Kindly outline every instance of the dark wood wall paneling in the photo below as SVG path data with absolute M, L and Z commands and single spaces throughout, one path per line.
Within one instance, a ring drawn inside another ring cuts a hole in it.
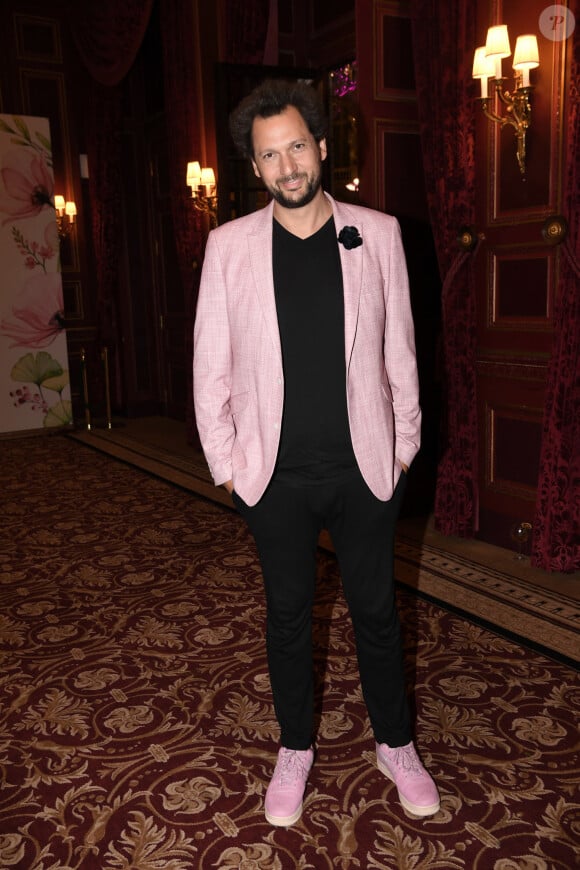
M 516 159 L 516 143 L 513 129 L 492 124 L 481 114 L 476 117 L 477 229 L 484 237 L 477 254 L 478 343 L 477 384 L 480 443 L 479 457 L 480 517 L 479 537 L 501 546 L 513 547 L 510 531 L 517 522 L 533 522 L 537 489 L 546 376 L 552 338 L 552 324 L 560 251 L 545 242 L 541 231 L 547 218 L 561 211 L 561 160 L 563 111 L 562 94 L 565 43 L 549 41 L 538 32 L 537 21 L 546 4 L 541 0 L 478 3 L 478 45 L 484 43 L 488 25 L 507 23 L 513 52 L 519 33 L 537 32 L 540 54 L 540 68 L 531 71 L 533 116 L 527 139 L 526 179 L 521 176 Z M 512 87 L 513 74 L 510 58 L 503 60 L 503 73 Z
M 337 0 L 331 4 L 317 2 L 317 0 L 289 0 L 278 5 L 279 51 L 279 66 L 284 67 L 297 67 L 319 69 L 336 67 L 354 59 L 356 50 L 355 21 L 355 0 Z

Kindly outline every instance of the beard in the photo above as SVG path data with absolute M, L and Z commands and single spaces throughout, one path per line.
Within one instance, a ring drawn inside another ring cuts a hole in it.
M 306 189 L 298 196 L 286 193 L 277 186 L 271 185 L 265 185 L 273 198 L 277 203 L 286 208 L 293 209 L 301 208 L 309 203 L 313 200 L 321 186 L 321 173 L 319 168 L 308 177 L 306 173 L 299 174 L 299 177 L 304 177 L 307 181 Z M 278 180 L 277 184 L 288 180 L 287 176 Z

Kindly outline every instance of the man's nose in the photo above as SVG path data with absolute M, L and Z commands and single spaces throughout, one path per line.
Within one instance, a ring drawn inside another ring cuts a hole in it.
M 296 167 L 296 161 L 294 157 L 291 153 L 283 153 L 281 157 L 281 166 L 280 164 L 281 174 L 284 176 L 290 175 L 295 171 Z

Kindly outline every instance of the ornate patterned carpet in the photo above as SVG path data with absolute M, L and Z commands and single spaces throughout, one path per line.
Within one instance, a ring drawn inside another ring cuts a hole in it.
M 259 570 L 251 538 L 235 513 L 60 435 L 2 441 L 0 585 L 0 867 L 24 870 L 285 870 L 353 870 L 567 870 L 579 866 L 580 816 L 579 679 L 576 671 L 402 589 L 399 594 L 408 678 L 416 706 L 418 745 L 440 787 L 443 807 L 436 817 L 421 821 L 407 817 L 395 798 L 394 787 L 375 768 L 371 736 L 359 688 L 353 638 L 333 555 L 321 552 L 314 638 L 318 681 L 318 750 L 301 821 L 292 829 L 273 829 L 263 821 L 263 797 L 276 753 L 277 731 L 270 700 L 263 644 L 264 611 Z
M 580 576 L 565 576 L 557 591 L 546 586 L 544 577 L 527 565 L 518 576 L 517 567 L 526 564 L 497 557 L 503 552 L 495 547 L 495 559 L 488 550 L 477 553 L 477 542 L 455 542 L 435 536 L 435 542 L 401 522 L 397 539 L 397 575 L 399 582 L 420 594 L 494 628 L 500 628 L 516 639 L 523 639 L 535 648 L 574 664 L 580 662 L 580 609 L 577 595 L 572 595 L 572 585 L 579 586 Z M 119 421 L 110 429 L 95 427 L 90 431 L 78 430 L 70 433 L 73 438 L 197 494 L 232 508 L 231 498 L 224 489 L 213 485 L 202 453 L 186 443 L 184 425 L 161 417 L 150 417 L 145 419 Z M 332 552 L 332 543 L 323 531 L 321 545 Z M 467 549 L 458 545 L 468 544 Z

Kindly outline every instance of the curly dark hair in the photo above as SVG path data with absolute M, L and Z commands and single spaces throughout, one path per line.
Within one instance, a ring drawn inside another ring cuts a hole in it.
M 267 118 L 280 114 L 289 106 L 294 106 L 300 113 L 317 143 L 326 136 L 328 124 L 321 101 L 315 89 L 304 81 L 290 81 L 279 79 L 268 79 L 255 88 L 231 113 L 229 121 L 231 136 L 241 156 L 253 158 L 252 128 L 255 117 Z

